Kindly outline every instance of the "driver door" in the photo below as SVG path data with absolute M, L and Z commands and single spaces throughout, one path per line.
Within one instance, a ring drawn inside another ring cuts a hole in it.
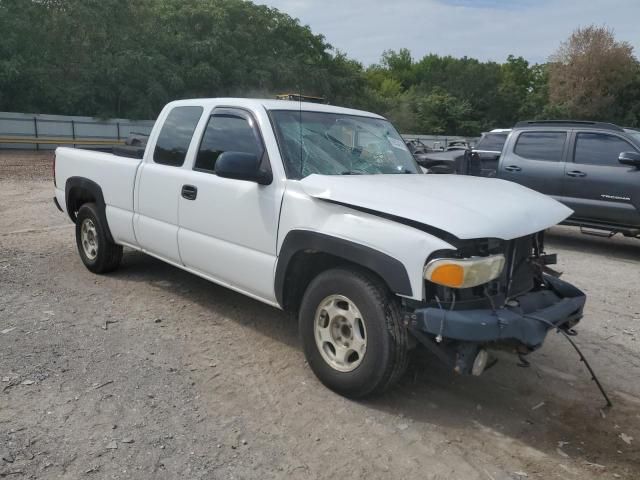
M 276 303 L 273 276 L 276 260 L 276 244 L 279 214 L 283 190 L 281 183 L 276 178 L 270 185 L 260 185 L 254 182 L 218 177 L 215 170 L 216 161 L 221 154 L 227 151 L 251 153 L 262 159 L 264 168 L 270 168 L 268 155 L 257 124 L 252 114 L 244 110 L 231 108 L 216 108 L 212 112 L 201 138 L 192 168 L 185 172 L 184 181 L 190 188 L 188 195 L 183 195 L 179 200 L 179 217 L 178 244 L 181 258 L 185 266 L 219 283 L 270 303 Z

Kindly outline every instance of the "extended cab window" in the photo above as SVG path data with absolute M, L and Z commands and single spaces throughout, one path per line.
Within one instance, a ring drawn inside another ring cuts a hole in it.
M 580 164 L 585 164 L 609 166 L 623 166 L 617 161 L 620 153 L 625 152 L 636 151 L 636 149 L 629 143 L 617 136 L 599 133 L 578 133 L 576 139 L 576 144 L 574 156 L 574 162 Z
M 524 132 L 519 135 L 514 151 L 514 153 L 526 159 L 557 162 L 561 161 L 563 150 L 566 140 L 566 132 Z
M 253 127 L 246 118 L 229 114 L 215 114 L 210 117 L 196 158 L 195 169 L 214 173 L 216 160 L 223 153 L 229 151 L 255 154 L 259 158 L 262 153 L 262 147 L 257 137 Z
M 203 111 L 203 107 L 191 106 L 176 107 L 170 112 L 165 121 L 160 132 L 156 145 L 153 158 L 155 163 L 179 167 L 183 164 L 196 127 Z

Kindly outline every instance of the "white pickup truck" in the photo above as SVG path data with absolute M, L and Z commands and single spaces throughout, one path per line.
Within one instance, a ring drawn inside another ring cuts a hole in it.
M 326 386 L 344 395 L 358 398 L 383 391 L 403 374 L 410 349 L 425 346 L 459 373 L 480 374 L 486 367 L 490 349 L 505 348 L 522 355 L 539 348 L 550 328 L 571 329 L 581 318 L 586 297 L 578 289 L 548 273 L 555 257 L 544 253 L 543 231 L 567 218 L 572 211 L 551 198 L 507 181 L 464 176 L 423 174 L 392 124 L 376 114 L 324 105 L 268 100 L 222 98 L 176 101 L 167 105 L 159 116 L 145 149 L 127 156 L 58 147 L 55 157 L 55 203 L 75 222 L 78 253 L 89 271 L 102 274 L 118 268 L 125 245 L 280 309 L 297 313 L 304 352 L 313 371 Z

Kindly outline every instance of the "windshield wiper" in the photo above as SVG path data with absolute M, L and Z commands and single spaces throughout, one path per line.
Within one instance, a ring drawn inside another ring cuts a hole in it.
M 347 170 L 340 172 L 340 175 L 363 175 L 363 172 L 353 171 Z

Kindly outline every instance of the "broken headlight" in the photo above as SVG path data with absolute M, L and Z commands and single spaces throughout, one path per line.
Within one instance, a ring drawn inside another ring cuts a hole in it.
M 430 261 L 426 266 L 424 270 L 424 278 L 427 280 L 436 284 L 459 289 L 475 287 L 489 282 L 499 277 L 504 269 L 505 263 L 505 256 L 500 254 L 483 257 L 473 257 L 465 259 L 447 258 L 440 258 Z

